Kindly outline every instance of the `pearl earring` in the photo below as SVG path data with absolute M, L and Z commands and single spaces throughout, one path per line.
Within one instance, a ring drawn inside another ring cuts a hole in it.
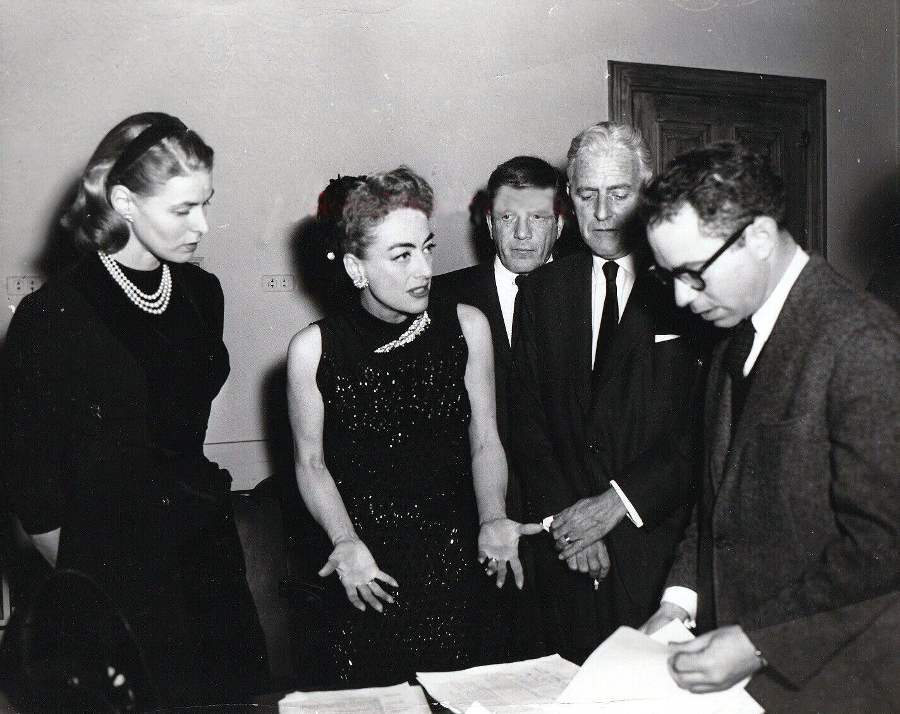
M 366 277 L 362 276 L 359 276 L 355 278 L 354 277 L 353 282 L 354 286 L 358 289 L 363 289 L 367 287 L 369 283 Z

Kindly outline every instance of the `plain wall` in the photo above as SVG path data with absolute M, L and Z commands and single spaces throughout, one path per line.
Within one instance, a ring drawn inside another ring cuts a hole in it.
M 896 225 L 898 109 L 897 0 L 865 0 L 864 4 L 833 0 L 577 0 L 434 1 L 364 0 L 122 1 L 0 0 L 0 264 L 3 276 L 35 274 L 61 200 L 102 135 L 121 118 L 138 111 L 159 110 L 174 113 L 199 132 L 216 150 L 211 228 L 199 251 L 205 268 L 220 276 L 226 295 L 226 341 L 231 353 L 233 373 L 215 405 L 208 435 L 208 454 L 232 470 L 236 487 L 248 487 L 269 474 L 265 398 L 292 335 L 319 315 L 304 292 L 263 293 L 261 275 L 295 273 L 291 241 L 297 223 L 315 211 L 317 195 L 333 176 L 390 169 L 405 162 L 430 180 L 439 199 L 434 224 L 439 241 L 436 273 L 473 263 L 468 224 L 468 202 L 496 164 L 519 153 L 533 153 L 561 166 L 572 135 L 607 116 L 607 63 L 608 59 L 820 78 L 827 80 L 828 258 L 836 268 L 863 285 L 873 268 L 877 247 L 890 227 Z M 1 336 L 12 313 L 3 309 Z

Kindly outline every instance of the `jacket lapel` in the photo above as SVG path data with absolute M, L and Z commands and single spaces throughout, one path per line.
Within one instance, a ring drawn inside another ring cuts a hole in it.
M 506 329 L 498 294 L 493 266 L 488 266 L 489 269 L 484 272 L 481 277 L 481 291 L 484 297 L 483 310 L 488 320 L 494 340 L 495 358 L 508 364 L 510 358 L 510 344 Z
M 807 303 L 806 294 L 809 285 L 819 267 L 817 259 L 813 256 L 792 287 L 770 335 L 753 368 L 752 380 L 746 398 L 743 410 L 734 431 L 734 436 L 723 467 L 722 480 L 737 466 L 737 458 L 759 425 L 772 419 L 791 396 L 794 389 L 794 378 L 789 369 L 798 339 L 802 340 L 808 329 L 809 320 L 804 318 L 803 312 Z M 719 399 L 724 412 L 727 403 L 727 419 L 730 429 L 730 379 L 726 374 L 722 383 L 727 385 Z
M 563 308 L 559 316 L 562 332 L 566 339 L 571 340 L 575 348 L 569 352 L 571 359 L 569 369 L 574 391 L 583 419 L 587 417 L 591 402 L 591 375 L 593 358 L 592 349 L 592 306 L 591 301 L 592 273 L 592 257 L 588 254 L 573 262 L 574 270 L 569 283 L 572 291 L 569 295 L 569 300 L 562 303 Z
M 731 380 L 727 372 L 722 366 L 722 355 L 728 340 L 724 340 L 715 351 L 710 369 L 705 409 L 705 432 L 708 436 L 707 457 L 709 480 L 713 488 L 713 492 L 717 493 L 726 469 L 726 462 L 731 446 Z

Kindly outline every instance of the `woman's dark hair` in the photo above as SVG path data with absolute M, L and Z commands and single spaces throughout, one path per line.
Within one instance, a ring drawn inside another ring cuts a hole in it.
M 109 192 L 115 184 L 125 186 L 138 196 L 150 196 L 170 178 L 187 175 L 198 170 L 211 171 L 213 163 L 213 150 L 195 133 L 174 117 L 164 113 L 148 112 L 129 116 L 112 129 L 99 144 L 85 168 L 72 204 L 61 219 L 62 225 L 73 233 L 76 243 L 83 249 L 114 253 L 126 245 L 130 234 L 127 222 L 113 208 L 109 200 Z
M 426 180 L 404 165 L 392 171 L 369 176 L 349 193 L 343 209 L 343 217 L 340 224 L 344 231 L 341 247 L 342 253 L 351 253 L 361 258 L 365 248 L 371 240 L 371 231 L 392 211 L 402 208 L 409 208 L 421 211 L 430 218 L 434 207 L 434 194 Z

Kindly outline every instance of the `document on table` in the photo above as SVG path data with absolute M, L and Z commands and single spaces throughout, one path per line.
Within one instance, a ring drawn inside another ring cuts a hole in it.
M 388 687 L 348 690 L 308 692 L 295 692 L 287 695 L 279 701 L 279 714 L 430 714 L 430 708 L 420 687 L 404 683 L 399 685 Z
M 667 642 L 688 640 L 693 636 L 680 624 L 654 634 L 660 639 L 653 639 L 629 627 L 620 627 L 593 652 L 559 698 L 560 703 L 553 711 L 562 714 L 584 714 L 598 712 L 605 714 L 761 714 L 765 711 L 744 689 L 747 679 L 725 691 L 705 694 L 694 694 L 677 686 L 669 673 L 667 664 L 671 651 Z
M 432 673 L 417 673 L 417 679 L 433 698 L 447 708 L 458 713 L 499 714 L 503 713 L 528 714 L 547 711 L 547 707 L 554 701 L 569 683 L 578 670 L 578 666 L 556 655 L 505 664 L 488 665 L 454 672 Z

